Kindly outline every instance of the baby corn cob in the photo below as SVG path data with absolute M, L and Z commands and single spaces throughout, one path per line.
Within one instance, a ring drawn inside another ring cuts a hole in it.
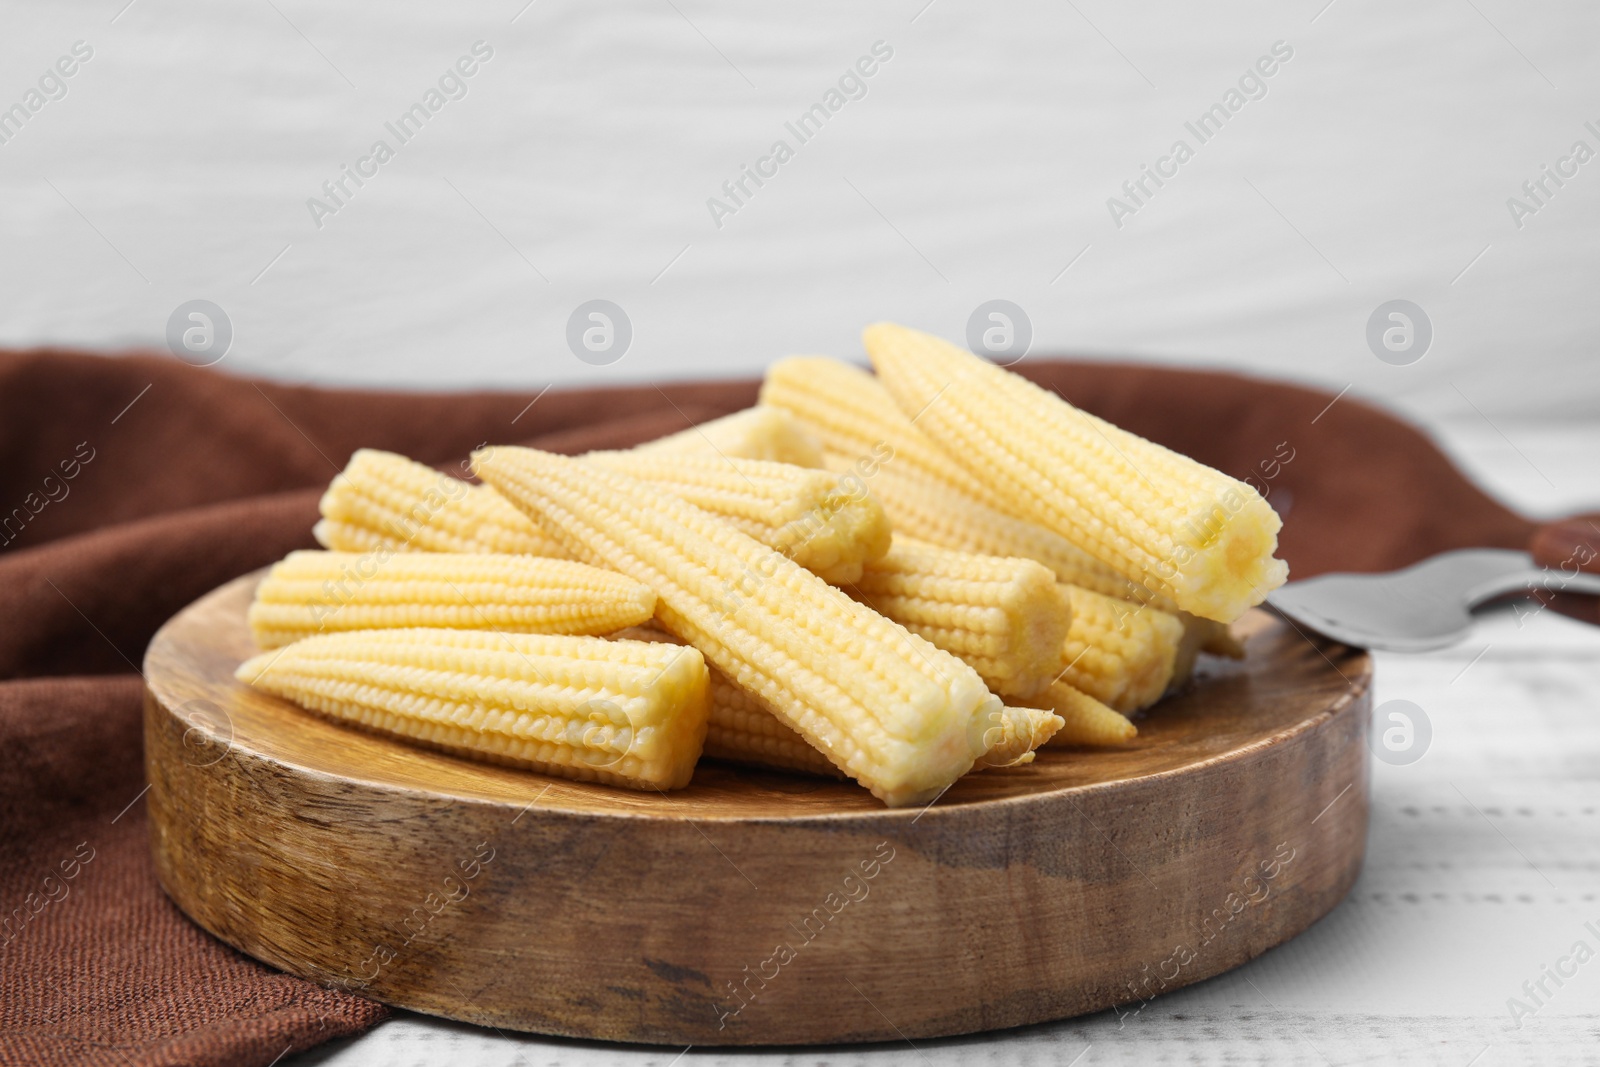
M 711 709 L 704 751 L 706 756 L 749 765 L 841 778 L 846 777 L 827 758 L 784 722 L 759 698 L 734 684 L 714 666 L 710 670 Z M 1007 707 L 991 713 L 992 721 L 985 734 L 986 751 L 977 759 L 975 769 L 1011 766 L 1032 762 L 1034 749 L 1045 743 L 1063 725 L 1060 717 L 1049 711 Z M 675 636 L 643 625 L 618 632 L 613 639 L 677 642 Z
M 1070 608 L 1065 592 L 1048 569 L 1033 560 L 987 556 L 949 550 L 897 536 L 888 555 L 867 567 L 861 579 L 849 589 L 866 604 L 973 667 L 993 692 L 1006 696 L 1031 697 L 1051 685 L 1066 665 L 1063 655 L 1070 619 Z
M 647 621 L 654 614 L 655 594 L 646 586 L 617 573 L 569 561 L 511 554 L 365 553 L 297 551 L 275 565 L 257 589 L 247 617 L 258 646 L 271 649 L 314 634 L 346 630 L 431 627 L 557 634 L 603 634 Z
M 709 667 L 710 708 L 703 754 L 708 757 L 754 766 L 840 778 L 847 777 L 821 753 L 781 720 L 755 695 L 739 688 L 715 667 Z M 683 644 L 678 638 L 651 625 L 629 627 L 610 636 L 614 640 L 631 640 L 673 644 Z
M 758 697 L 734 684 L 719 670 L 711 670 L 711 711 L 704 752 L 706 756 L 740 763 L 838 778 L 846 777 L 825 756 L 779 718 Z
M 1138 735 L 1137 727 L 1123 715 L 1090 696 L 1063 682 L 1058 682 L 1049 688 L 1041 701 L 1059 716 L 1063 724 L 1047 742 L 1051 747 L 1068 746 L 1114 746 L 1126 744 Z
M 1232 659 L 1243 659 L 1246 653 L 1244 645 L 1233 635 L 1229 626 L 1185 613 L 1180 613 L 1176 616 L 1183 627 L 1183 634 L 1176 653 L 1172 675 L 1167 688 L 1168 693 L 1190 680 L 1200 651 Z
M 1244 658 L 1245 649 L 1232 635 L 1227 624 L 1181 612 L 1170 598 L 1135 584 L 1045 527 L 994 510 L 949 486 L 882 466 L 869 475 L 873 494 L 881 500 L 898 539 L 903 537 L 947 549 L 984 555 L 1019 557 L 1037 561 L 1055 573 L 1058 581 L 1130 603 L 1130 611 L 1142 606 L 1177 616 L 1185 626 L 1185 637 L 1174 672 L 1174 683 L 1187 678 L 1196 653 L 1201 651 L 1234 659 Z M 858 462 L 830 449 L 825 454 L 826 468 L 844 474 L 858 472 Z
M 878 380 L 864 370 L 827 356 L 801 356 L 779 360 L 768 369 L 760 394 L 762 404 L 788 411 L 821 440 L 825 449 L 854 457 L 884 455 L 897 467 L 964 493 L 968 497 L 996 506 L 998 502 L 987 485 L 949 457 L 900 408 Z
M 846 777 L 827 758 L 784 722 L 755 695 L 741 689 L 715 668 L 711 669 L 711 714 L 703 755 L 737 763 L 838 778 Z M 1049 741 L 1064 724 L 1060 715 L 1046 710 L 1006 707 L 992 713 L 993 722 L 986 732 L 985 751 L 976 760 L 974 770 L 1022 765 L 1034 760 L 1034 750 Z
M 887 549 L 890 528 L 882 507 L 860 481 L 780 463 L 672 453 L 591 452 L 583 459 L 634 472 L 715 513 L 833 582 L 854 581 L 864 560 L 878 558 Z M 324 495 L 315 535 L 326 548 L 349 552 L 404 551 L 521 553 L 556 558 L 570 558 L 563 547 L 491 488 L 455 479 L 393 453 L 362 449 Z M 777 421 L 793 423 L 785 414 L 777 413 Z
M 1234 634 L 1229 625 L 1182 613 L 1178 615 L 1186 629 L 1185 645 L 1191 645 L 1197 650 L 1236 660 L 1246 658 L 1246 647 Z M 1188 669 L 1181 666 L 1178 673 L 1183 677 L 1187 677 Z
M 474 454 L 475 470 L 506 497 L 531 512 L 583 560 L 615 568 L 653 587 L 658 595 L 657 619 L 668 630 L 696 647 L 738 687 L 759 697 L 790 727 L 891 807 L 928 802 L 970 769 L 987 748 L 985 730 L 1000 705 L 971 668 L 827 585 L 814 575 L 713 516 L 629 476 L 576 460 L 522 448 L 493 448 Z
M 895 530 L 943 547 L 996 556 L 1018 556 L 1037 560 L 1054 570 L 1059 580 L 1149 603 L 1154 596 L 1057 533 L 1004 513 L 994 492 L 948 456 L 906 415 L 876 377 L 854 366 L 826 357 L 792 357 L 775 363 L 767 373 L 761 391 L 762 403 L 790 412 L 824 443 L 827 468 L 866 479 L 884 504 Z M 1163 607 L 1174 606 L 1161 597 Z
M 1180 608 L 1202 617 L 1230 623 L 1286 580 L 1287 565 L 1273 557 L 1281 521 L 1262 496 L 1248 485 L 1080 411 L 1024 379 L 937 338 L 889 323 L 867 327 L 863 340 L 881 379 L 902 411 L 920 413 L 918 422 L 949 456 L 993 488 L 1007 511 L 1051 528 L 1142 585 L 1169 594 Z
M 881 558 L 890 546 L 890 527 L 883 508 L 860 481 L 785 463 L 666 453 L 598 452 L 585 455 L 584 460 L 657 484 L 694 505 L 718 515 L 749 536 L 778 551 L 832 584 L 852 583 L 861 577 L 863 564 Z
M 675 788 L 687 785 L 702 747 L 708 708 L 708 673 L 696 649 L 580 636 L 512 634 L 444 629 L 399 629 L 336 633 L 311 637 L 246 661 L 235 673 L 242 682 L 334 719 L 476 759 L 522 767 L 564 777 L 641 788 Z
M 654 454 L 694 454 L 787 463 L 812 468 L 821 467 L 821 447 L 819 442 L 787 413 L 771 407 L 760 404 L 639 446 L 633 451 Z
M 894 531 L 939 547 L 984 555 L 1033 559 L 1052 570 L 1059 581 L 1170 610 L 1177 609 L 1167 597 L 1139 587 L 1059 535 L 1039 525 L 999 512 L 955 489 L 912 472 L 893 469 L 891 463 L 863 476 L 884 508 Z M 855 471 L 861 463 L 829 450 L 824 458 L 829 469 L 843 473 Z
M 559 544 L 540 530 L 533 522 L 492 491 L 442 473 L 397 454 L 369 449 L 355 451 L 343 472 L 334 479 L 318 505 L 323 518 L 312 531 L 323 546 L 336 551 L 368 552 L 381 549 L 443 552 L 516 553 L 558 557 L 562 555 Z
M 1061 680 L 1119 712 L 1130 713 L 1154 704 L 1173 684 L 1181 645 L 1185 642 L 1186 628 L 1176 616 L 1071 586 L 1064 586 L 1072 606 L 1072 620 L 1063 650 L 1068 664 Z

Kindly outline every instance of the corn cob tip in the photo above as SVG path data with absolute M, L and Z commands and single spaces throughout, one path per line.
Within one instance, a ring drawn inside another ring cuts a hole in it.
M 709 455 L 725 458 L 782 462 L 809 468 L 823 467 L 821 442 L 787 412 L 770 405 L 758 403 L 754 406 L 638 446 L 634 452 L 652 454 Z
M 986 735 L 987 749 L 976 765 L 987 768 L 1000 768 L 1024 765 L 1034 760 L 1036 749 L 1050 741 L 1065 725 L 1063 718 L 1054 711 L 1006 706 L 992 713 L 991 724 Z
M 1047 743 L 1052 747 L 1069 746 L 1114 747 L 1127 744 L 1137 737 L 1137 726 L 1125 716 L 1091 696 L 1065 683 L 1055 683 L 1041 700 L 1059 716 L 1063 724 Z
M 255 685 L 260 679 L 274 657 L 274 653 L 269 652 L 258 654 L 247 659 L 238 666 L 234 672 L 235 679 L 247 685 Z
M 1214 655 L 1236 660 L 1244 659 L 1247 654 L 1246 647 L 1229 624 L 1188 616 L 1179 616 L 1187 627 L 1198 630 L 1199 650 Z

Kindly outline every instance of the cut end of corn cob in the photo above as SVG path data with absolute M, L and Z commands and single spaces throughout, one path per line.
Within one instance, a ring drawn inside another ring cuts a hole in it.
M 361 553 L 298 551 L 277 563 L 258 587 L 247 617 L 257 645 L 270 649 L 319 633 L 371 629 L 437 627 L 531 633 L 600 635 L 648 621 L 655 611 L 655 594 L 649 587 L 616 573 L 570 561 L 521 555 L 413 553 L 393 552 L 382 547 Z
M 861 577 L 863 565 L 884 556 L 890 545 L 890 525 L 882 506 L 861 480 L 785 463 L 725 458 L 719 455 L 627 452 L 592 452 L 582 459 L 661 486 L 692 504 L 714 514 L 833 584 L 853 582 Z
M 514 634 L 438 629 L 398 629 L 339 633 L 311 637 L 246 661 L 235 673 L 239 681 L 333 719 L 475 759 L 532 769 L 556 776 L 641 788 L 677 788 L 688 784 L 703 744 L 708 710 L 709 673 L 699 652 L 690 647 L 611 641 L 595 637 Z
M 524 515 L 488 489 L 447 475 L 398 454 L 363 448 L 354 453 L 344 471 L 334 479 L 318 504 L 322 518 L 313 531 L 319 542 L 330 550 L 360 552 L 378 549 L 442 552 L 517 553 L 559 557 L 561 547 Z
M 1042 701 L 1062 719 L 1062 725 L 1047 742 L 1052 747 L 1079 746 L 1107 747 L 1125 745 L 1137 737 L 1137 727 L 1129 719 L 1091 696 L 1063 682 L 1051 686 Z
M 1287 579 L 1287 565 L 1274 557 L 1281 520 L 1261 495 L 1248 485 L 1076 409 L 1060 397 L 936 337 L 885 322 L 866 328 L 863 342 L 883 384 L 903 412 L 918 414 L 918 424 L 950 458 L 991 489 L 1006 512 L 1046 525 L 1139 584 L 1171 596 L 1179 607 L 1202 617 L 1230 623 Z
M 1119 712 L 1131 713 L 1155 703 L 1172 686 L 1180 650 L 1187 630 L 1177 616 L 1068 585 L 1064 587 L 1072 606 L 1073 618 L 1063 650 L 1069 664 L 1061 679 Z
M 1071 612 L 1069 601 L 1050 570 L 1033 560 L 987 556 L 948 550 L 897 535 L 892 550 L 882 559 L 870 565 L 853 589 L 864 603 L 973 667 L 993 691 L 1004 696 L 1030 697 L 1042 691 L 1061 674 Z
M 698 454 L 736 459 L 762 460 L 815 468 L 822 466 L 820 442 L 787 413 L 771 406 L 759 405 L 719 418 L 639 446 L 634 451 L 643 453 Z
M 638 479 L 582 461 L 522 448 L 493 448 L 474 454 L 476 472 L 588 562 L 613 568 L 651 586 L 658 594 L 657 618 L 664 628 L 696 647 L 737 686 L 758 696 L 787 724 L 888 805 L 922 804 L 938 796 L 986 751 L 987 714 L 1000 705 L 971 668 L 827 585 L 808 571 L 713 516 Z

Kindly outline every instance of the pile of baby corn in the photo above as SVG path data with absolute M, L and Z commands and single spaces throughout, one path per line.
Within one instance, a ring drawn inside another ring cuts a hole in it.
M 863 334 L 876 375 L 825 357 L 786 358 L 769 369 L 756 407 L 634 449 L 569 458 L 520 447 L 483 447 L 471 459 L 478 485 L 390 453 L 359 450 L 323 496 L 316 538 L 329 550 L 292 553 L 260 583 L 248 619 L 261 652 L 237 669 L 240 680 L 334 719 L 462 755 L 582 780 L 658 791 L 686 786 L 700 757 L 854 779 L 891 807 L 928 803 L 971 770 L 1027 763 L 1039 745 L 1124 746 L 1138 734 L 1130 718 L 1185 681 L 1199 652 L 1242 655 L 1227 626 L 1285 580 L 1276 514 L 1250 486 L 1090 416 L 1020 377 L 925 333 L 881 323 Z

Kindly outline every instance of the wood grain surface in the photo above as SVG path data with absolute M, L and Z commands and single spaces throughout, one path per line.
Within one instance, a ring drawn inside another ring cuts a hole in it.
M 1246 619 L 1250 657 L 1241 664 L 1207 661 L 1196 683 L 1143 718 L 1138 743 L 1124 751 L 1050 751 L 1026 768 L 968 776 L 929 809 L 889 811 L 852 784 L 703 764 L 689 789 L 666 794 L 618 790 L 469 762 L 339 726 L 234 682 L 232 669 L 253 650 L 243 616 L 257 575 L 219 588 L 172 619 L 147 652 L 146 746 L 156 869 L 168 893 L 197 923 L 246 953 L 291 972 L 419 1011 L 505 1028 L 620 1041 L 738 1045 L 893 1040 L 996 1029 L 1132 1003 L 1234 967 L 1303 930 L 1339 902 L 1358 874 L 1366 839 L 1371 661 L 1362 651 L 1312 642 L 1261 612 Z

